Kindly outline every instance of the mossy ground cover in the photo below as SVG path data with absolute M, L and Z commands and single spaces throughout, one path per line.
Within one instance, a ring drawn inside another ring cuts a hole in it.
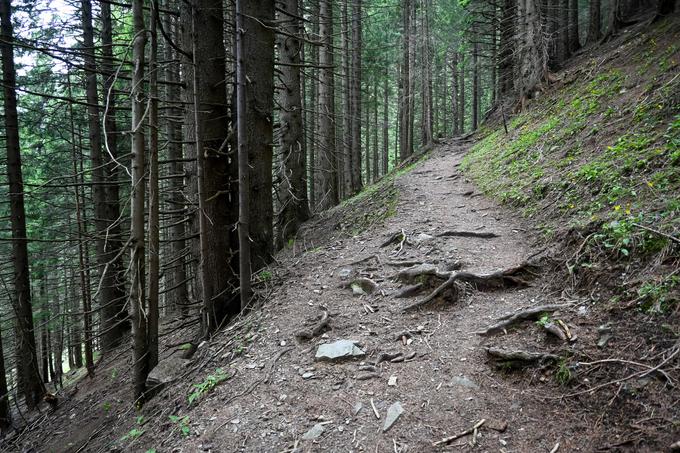
M 502 124 L 490 124 L 480 134 L 481 138 L 464 160 L 462 168 L 486 193 L 502 202 L 516 207 L 550 233 L 563 228 L 597 229 L 589 241 L 608 256 L 619 260 L 650 259 L 673 248 L 673 241 L 640 227 L 645 226 L 674 236 L 680 229 L 680 75 L 680 36 L 676 20 L 667 25 L 626 40 L 603 58 L 600 52 L 597 58 L 581 57 L 561 74 L 562 83 L 532 102 L 527 110 L 508 119 L 509 134 L 505 134 Z M 663 289 L 676 283 L 664 280 Z

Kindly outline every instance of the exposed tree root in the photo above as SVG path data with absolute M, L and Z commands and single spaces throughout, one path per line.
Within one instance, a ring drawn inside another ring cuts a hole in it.
M 494 324 L 488 327 L 485 331 L 477 332 L 477 334 L 483 336 L 498 333 L 514 324 L 522 321 L 539 319 L 543 313 L 570 307 L 570 305 L 557 305 L 554 304 L 550 305 L 546 305 L 528 308 L 502 317 Z
M 485 349 L 488 355 L 495 359 L 509 364 L 522 366 L 537 362 L 554 361 L 559 360 L 559 356 L 553 354 L 520 350 L 506 350 L 498 348 L 490 347 Z
M 407 235 L 403 229 L 399 231 L 392 233 L 388 239 L 380 245 L 380 248 L 383 248 L 395 243 L 400 243 L 401 247 L 407 239 Z
M 515 287 L 525 287 L 529 285 L 527 280 L 536 275 L 532 268 L 535 267 L 527 263 L 524 263 L 519 266 L 488 274 L 479 275 L 468 272 L 461 272 L 457 271 L 446 273 L 442 273 L 436 270 L 421 273 L 424 276 L 434 276 L 438 278 L 447 277 L 445 281 L 434 289 L 427 297 L 408 306 L 402 310 L 406 311 L 423 306 L 448 291 L 452 293 L 455 301 L 461 291 L 460 284 L 468 284 L 478 290 L 496 290 Z M 417 278 L 411 271 L 411 276 Z
M 445 231 L 437 235 L 437 237 L 457 237 L 480 238 L 495 238 L 500 236 L 496 233 L 490 232 L 484 232 L 462 231 L 458 231 L 452 230 L 454 231 Z
M 418 283 L 416 284 L 407 286 L 394 295 L 395 298 L 405 298 L 414 296 L 420 293 L 423 287 L 423 283 Z
M 322 316 L 319 322 L 310 329 L 304 329 L 299 331 L 295 333 L 295 337 L 300 341 L 305 340 L 310 340 L 319 335 L 328 327 L 329 323 L 329 316 L 327 310 L 323 310 Z

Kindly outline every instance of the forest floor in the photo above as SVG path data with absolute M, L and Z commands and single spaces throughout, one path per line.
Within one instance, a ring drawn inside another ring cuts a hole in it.
M 131 406 L 131 354 L 127 346 L 99 361 L 96 379 L 68 376 L 71 383 L 59 392 L 59 407 L 30 416 L 25 429 L 0 441 L 0 451 L 49 452 L 120 451 L 161 452 L 375 452 L 474 451 L 522 452 L 667 451 L 680 437 L 679 355 L 680 351 L 680 288 L 677 232 L 680 225 L 680 111 L 678 106 L 680 18 L 649 28 L 644 21 L 601 46 L 586 49 L 531 108 L 509 119 L 509 134 L 490 120 L 474 138 L 443 141 L 417 162 L 396 171 L 330 211 L 315 216 L 276 258 L 276 263 L 256 276 L 258 304 L 199 348 L 174 380 L 137 411 Z M 196 333 L 196 319 L 168 321 L 161 331 L 161 359 L 181 356 Z M 319 346 L 338 340 L 352 341 L 364 355 L 333 362 L 314 359 Z M 527 318 L 484 335 L 478 334 L 513 312 Z M 492 358 L 498 352 L 518 352 L 529 361 L 516 357 Z M 385 430 L 386 420 L 400 411 L 399 417 Z
M 539 234 L 516 214 L 481 195 L 458 169 L 470 143 L 453 139 L 433 149 L 429 157 L 379 183 L 370 193 L 340 206 L 307 224 L 298 240 L 277 256 L 277 264 L 259 275 L 263 304 L 201 347 L 182 379 L 163 390 L 139 412 L 129 409 L 130 373 L 127 349 L 99 365 L 95 381 L 83 380 L 53 414 L 44 414 L 11 445 L 22 451 L 290 452 L 337 451 L 397 452 L 418 451 L 593 451 L 600 449 L 654 452 L 676 440 L 677 426 L 658 431 L 649 427 L 649 421 L 670 416 L 653 408 L 646 416 L 626 412 L 627 400 L 640 391 L 661 392 L 666 381 L 641 376 L 602 388 L 602 399 L 588 392 L 588 377 L 579 377 L 577 384 L 564 385 L 573 371 L 567 367 L 566 357 L 576 348 L 595 350 L 603 332 L 588 300 L 557 291 L 553 275 L 534 267 L 496 285 L 467 283 L 424 306 L 404 311 L 445 279 L 431 282 L 423 274 L 411 280 L 425 283 L 422 294 L 400 298 L 394 297 L 408 285 L 394 280 L 410 264 L 432 264 L 443 274 L 453 269 L 483 274 L 519 266 L 538 251 Z M 528 321 L 486 337 L 477 334 L 510 312 L 546 304 L 566 305 L 563 309 L 545 311 L 565 322 L 576 341 L 563 341 L 547 333 L 542 323 Z M 317 346 L 342 339 L 352 340 L 366 355 L 339 361 L 316 361 Z M 558 355 L 530 364 L 489 359 L 488 346 Z M 162 357 L 181 354 L 184 342 L 189 340 L 191 327 L 166 325 Z M 371 279 L 378 287 L 370 294 L 356 295 L 348 283 L 359 277 Z M 398 402 L 403 412 L 389 430 L 384 431 L 388 409 Z M 329 325 L 311 333 L 326 311 Z M 466 431 L 461 437 L 434 447 L 434 443 Z M 313 338 L 301 338 L 300 331 L 309 330 Z

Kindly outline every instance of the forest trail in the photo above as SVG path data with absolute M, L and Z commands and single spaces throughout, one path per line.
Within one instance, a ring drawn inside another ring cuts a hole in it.
M 389 278 L 402 268 L 391 261 L 412 261 L 435 264 L 441 268 L 458 262 L 464 271 L 486 273 L 521 264 L 532 252 L 532 235 L 522 221 L 475 191 L 456 168 L 468 147 L 465 142 L 452 141 L 433 150 L 432 156 L 393 181 L 399 193 L 395 215 L 354 237 L 345 237 L 333 228 L 332 215 L 317 220 L 303 231 L 307 238 L 295 242 L 309 245 L 306 254 L 292 248 L 278 258 L 281 264 L 273 272 L 284 284 L 274 286 L 263 311 L 255 312 L 231 332 L 227 331 L 210 346 L 214 360 L 205 370 L 225 365 L 225 348 L 241 343 L 250 345 L 227 366 L 234 378 L 217 387 L 191 410 L 178 409 L 185 394 L 163 392 L 160 396 L 167 410 L 181 417 L 186 416 L 193 435 L 182 439 L 175 423 L 152 424 L 135 444 L 158 451 L 272 452 L 291 451 L 442 451 L 431 443 L 465 430 L 485 419 L 473 441 L 487 451 L 550 451 L 558 443 L 568 452 L 588 443 L 581 426 L 572 429 L 554 401 L 547 402 L 540 390 L 526 387 L 526 382 L 501 374 L 489 364 L 484 346 L 495 343 L 508 346 L 506 338 L 484 338 L 476 334 L 502 315 L 524 307 L 557 302 L 534 284 L 528 288 L 488 292 L 471 291 L 456 303 L 433 303 L 422 309 L 404 313 L 402 309 L 418 298 L 393 298 L 402 286 Z M 315 361 L 316 345 L 342 339 L 356 341 L 367 356 L 334 363 Z M 349 270 L 377 282 L 379 289 L 372 295 L 353 296 L 344 278 Z M 324 306 L 329 312 L 329 327 L 311 340 L 295 341 L 298 330 L 312 327 L 321 315 Z M 388 432 L 383 433 L 387 409 L 398 401 L 404 411 Z M 450 230 L 496 233 L 499 237 L 487 238 L 436 236 Z M 370 368 L 382 352 L 403 354 L 404 362 L 385 361 Z M 410 241 L 380 247 L 396 231 L 405 231 Z M 455 448 L 473 440 L 470 434 L 451 443 Z M 412 332 L 411 341 L 399 336 L 404 331 Z M 545 380 L 539 370 L 534 378 Z M 363 258 L 377 255 L 381 261 Z

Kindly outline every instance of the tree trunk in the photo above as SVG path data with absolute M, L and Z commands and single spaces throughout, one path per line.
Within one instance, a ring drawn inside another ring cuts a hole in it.
M 473 28 L 473 37 L 474 41 L 473 48 L 473 75 L 472 98 L 472 130 L 475 131 L 478 129 L 479 123 L 480 95 L 480 75 L 479 52 L 479 42 L 478 44 L 479 37 Z
M 333 27 L 332 4 L 330 0 L 320 0 L 320 12 L 319 17 L 321 46 L 319 50 L 319 62 L 320 70 L 318 94 L 319 98 L 319 115 L 318 133 L 320 144 L 317 166 L 316 182 L 315 184 L 317 209 L 324 210 L 336 205 L 338 201 L 335 162 L 335 146 L 336 142 L 335 135 L 334 86 L 333 53 Z M 355 46 L 360 47 L 360 41 L 355 41 Z
M 11 21 L 11 0 L 0 0 L 0 52 L 2 60 L 7 170 L 12 237 L 12 260 L 14 271 L 14 291 L 12 302 L 15 318 L 15 349 L 18 386 L 20 394 L 25 398 L 26 405 L 30 409 L 36 408 L 44 393 L 44 387 L 41 381 L 37 358 L 31 298 L 23 185 L 16 92 L 16 75 L 14 63 L 13 40 L 13 29 Z
M 158 0 L 152 0 L 151 5 L 150 31 L 149 76 L 149 153 L 148 180 L 149 193 L 148 208 L 148 229 L 149 255 L 148 259 L 149 271 L 147 321 L 147 345 L 148 351 L 147 366 L 149 371 L 158 364 L 159 301 L 160 262 L 159 213 L 159 167 L 158 159 L 159 147 L 158 90 L 158 40 L 157 25 L 159 20 L 158 9 Z
M 572 54 L 577 51 L 581 48 L 580 39 L 579 9 L 578 0 L 570 0 L 569 15 L 569 50 Z
M 187 182 L 194 207 L 190 234 L 198 237 L 192 241 L 193 262 L 199 264 L 199 291 L 203 304 L 203 334 L 211 333 L 224 321 L 240 312 L 240 304 L 237 291 L 238 279 L 231 269 L 236 270 L 233 259 L 237 245 L 237 240 L 232 230 L 238 216 L 236 165 L 230 163 L 226 147 L 228 143 L 228 112 L 225 82 L 226 67 L 223 28 L 224 20 L 221 0 L 197 0 L 190 6 L 184 3 L 181 18 L 183 48 L 191 53 L 184 55 L 182 70 L 184 77 L 185 128 L 184 135 L 186 156 L 192 163 L 186 166 Z M 200 159 L 205 159 L 205 171 L 199 183 L 197 173 Z M 204 198 L 204 206 L 199 207 L 201 194 Z M 194 22 L 200 29 L 200 35 L 194 29 Z M 200 146 L 205 153 L 197 152 Z M 205 223 L 201 232 L 201 222 Z
M 383 149 L 382 158 L 383 168 L 382 170 L 384 175 L 389 172 L 389 87 L 388 83 L 389 75 L 389 70 L 386 65 L 383 83 L 383 133 Z
M 374 182 L 378 180 L 380 167 L 379 162 L 378 137 L 378 85 L 377 77 L 374 77 L 373 84 L 373 116 L 372 121 L 368 124 L 372 124 L 373 132 L 373 153 L 372 178 Z
M 351 32 L 348 7 L 348 0 L 343 0 L 341 7 L 342 18 L 341 23 L 341 33 L 343 50 L 342 55 L 342 68 L 344 93 L 343 106 L 343 130 L 342 151 L 344 155 L 343 182 L 343 195 L 345 199 L 355 194 L 354 183 L 356 179 L 353 174 L 354 169 L 352 147 L 352 125 L 353 127 L 352 115 L 353 99 L 352 101 L 353 89 L 352 57 L 354 50 L 350 53 Z
M 11 415 L 9 403 L 9 393 L 6 376 L 6 371 L 4 359 L 4 352 L 1 333 L 0 336 L 0 432 L 11 425 Z M 0 325 L 2 325 L 2 320 L 0 317 Z M 4 19 L 4 13 L 3 15 L 3 21 Z
M 451 103 L 452 125 L 452 133 L 454 137 L 461 133 L 459 117 L 459 105 L 458 101 L 459 85 L 459 79 L 458 56 L 457 52 L 453 51 L 451 54 L 451 61 L 449 65 L 451 72 Z
M 362 49 L 363 45 L 362 36 L 362 0 L 354 0 L 352 12 L 352 44 L 351 67 L 352 72 L 351 81 L 351 94 L 350 96 L 352 105 L 351 110 L 351 139 L 352 183 L 352 194 L 355 194 L 362 190 L 361 135 L 362 101 L 361 84 L 362 86 Z
M 102 50 L 103 89 L 105 101 L 104 120 L 104 142 L 109 158 L 104 159 L 102 170 L 107 184 L 103 188 L 105 200 L 107 229 L 106 243 L 108 268 L 110 276 L 106 281 L 114 286 L 102 294 L 102 301 L 108 301 L 102 311 L 103 322 L 102 327 L 102 348 L 105 352 L 111 350 L 123 340 L 130 328 L 127 310 L 125 306 L 126 292 L 124 281 L 125 272 L 122 253 L 123 243 L 121 232 L 120 221 L 119 179 L 120 171 L 118 163 L 118 129 L 116 119 L 116 100 L 113 90 L 113 83 L 117 67 L 113 54 L 113 34 L 111 12 L 111 5 L 107 2 L 100 2 L 102 26 L 101 36 Z
M 601 0 L 589 0 L 589 23 L 588 32 L 586 40 L 587 44 L 592 44 L 597 42 L 601 39 L 602 35 L 601 30 Z
M 149 354 L 147 331 L 147 321 L 145 316 L 146 302 L 145 267 L 145 223 L 144 219 L 145 197 L 145 148 L 143 126 L 146 104 L 143 90 L 146 37 L 143 7 L 143 0 L 133 0 L 132 5 L 134 38 L 132 47 L 133 71 L 131 85 L 132 113 L 131 118 L 132 183 L 131 192 L 131 240 L 132 254 L 130 267 L 131 279 L 130 296 L 129 300 L 132 313 L 133 351 L 133 391 L 135 400 L 141 400 L 144 394 L 146 378 L 148 374 Z
M 460 63 L 460 94 L 459 98 L 460 102 L 459 115 L 459 123 L 460 121 L 459 130 L 460 134 L 465 134 L 465 106 L 466 108 L 465 99 L 465 61 L 463 58 Z
M 243 43 L 245 76 L 248 82 L 246 86 L 246 115 L 244 119 L 247 126 L 248 141 L 244 143 L 249 155 L 250 179 L 250 218 L 249 235 L 251 243 L 252 258 L 251 263 L 253 272 L 258 271 L 271 261 L 273 250 L 272 162 L 273 124 L 272 114 L 273 104 L 274 56 L 274 33 L 272 27 L 274 19 L 274 0 L 263 0 L 258 2 L 246 1 L 242 3 L 244 28 L 246 32 Z M 335 136 L 334 132 L 333 87 L 332 69 L 327 69 L 328 78 L 331 133 L 328 137 L 331 152 L 326 163 L 334 170 L 334 158 Z M 327 182 L 333 189 L 332 203 L 337 204 L 337 181 L 333 172 Z M 323 64 L 333 65 L 332 54 L 330 59 Z M 329 39 L 332 35 L 332 28 L 328 28 Z
M 500 38 L 499 61 L 500 95 L 506 96 L 513 92 L 514 61 L 517 9 L 517 0 L 504 0 L 502 13 Z
M 409 145 L 413 143 L 409 140 L 409 120 L 411 116 L 410 110 L 411 86 L 411 61 L 410 56 L 411 42 L 411 28 L 410 21 L 411 5 L 410 7 L 411 0 L 403 0 L 401 10 L 403 17 L 403 27 L 402 31 L 403 47 L 402 70 L 401 83 L 402 93 L 400 99 L 400 142 L 399 146 L 400 154 L 400 160 L 403 161 L 407 159 L 412 155 L 413 149 Z
M 109 351 L 119 345 L 129 327 L 124 294 L 121 290 L 112 263 L 117 252 L 108 240 L 110 223 L 108 219 L 110 215 L 106 181 L 104 173 L 104 161 L 102 153 L 102 137 L 101 133 L 99 101 L 97 85 L 97 72 L 94 50 L 94 35 L 92 21 L 92 6 L 90 0 L 81 0 L 83 39 L 83 58 L 86 75 L 86 94 L 88 105 L 88 122 L 91 165 L 92 198 L 94 203 L 97 255 L 101 283 L 100 288 L 100 304 L 102 312 L 102 346 L 104 351 Z
M 298 15 L 298 0 L 285 0 L 281 5 L 282 14 L 280 22 L 282 34 L 278 35 L 279 60 L 282 66 L 280 80 L 282 84 L 280 121 L 281 125 L 281 145 L 280 188 L 281 207 L 277 217 L 278 227 L 278 248 L 282 248 L 286 241 L 294 237 L 302 223 L 309 218 L 309 210 L 307 202 L 307 190 L 305 174 L 305 157 L 303 143 L 302 101 L 300 77 L 300 52 L 303 47 L 299 37 L 301 33 L 301 25 Z M 348 191 L 350 188 L 346 181 L 351 168 L 346 164 L 344 185 Z M 349 162 L 348 153 L 344 152 L 345 162 Z M 343 152 L 347 148 L 343 139 Z
M 170 246 L 171 259 L 174 264 L 168 272 L 168 289 L 170 293 L 169 309 L 183 317 L 187 316 L 189 299 L 187 284 L 186 264 L 184 256 L 186 252 L 186 243 L 185 239 L 186 232 L 184 219 L 186 214 L 186 205 L 184 197 L 184 173 L 181 125 L 181 109 L 176 107 L 177 103 L 173 102 L 168 106 L 168 117 L 165 122 L 166 145 L 168 158 L 171 162 L 169 166 L 169 172 L 172 177 L 169 182 L 168 209 L 180 212 L 169 228 L 169 235 L 172 239 Z M 179 68 L 176 62 L 180 56 L 175 52 L 171 46 L 166 44 L 164 54 L 164 58 L 166 62 L 164 76 L 166 80 L 174 82 L 179 81 Z M 173 84 L 167 84 L 165 96 L 172 101 L 180 99 L 179 88 Z M 177 36 L 176 25 L 169 15 L 165 17 L 165 30 L 172 36 Z

